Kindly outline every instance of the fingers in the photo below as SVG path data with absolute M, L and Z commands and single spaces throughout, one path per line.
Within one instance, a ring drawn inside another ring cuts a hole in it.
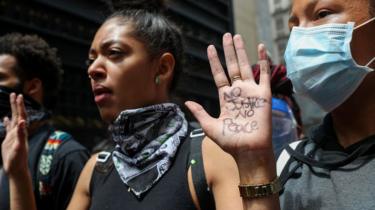
M 233 84 L 236 80 L 253 81 L 253 77 L 254 78 L 245 47 L 245 44 L 241 36 L 242 35 L 236 35 L 232 38 L 231 33 L 226 33 L 223 37 L 223 44 L 226 63 L 229 75 Z M 222 67 L 215 48 L 211 45 L 209 46 L 207 51 L 213 76 L 214 76 L 215 82 L 219 90 L 220 95 L 220 88 L 230 85 Z M 260 44 L 258 47 L 258 55 L 259 59 L 258 63 L 260 67 L 260 84 L 266 87 L 270 87 L 270 70 L 268 60 L 267 61 L 266 49 L 264 45 Z
M 225 57 L 228 73 L 232 81 L 232 83 L 236 80 L 242 79 L 241 78 L 241 74 L 240 69 L 238 63 L 236 52 L 234 46 L 232 35 L 230 33 L 226 33 L 223 37 L 223 45 Z
M 221 89 L 226 86 L 229 86 L 229 82 L 222 66 L 216 50 L 214 46 L 212 45 L 210 45 L 207 49 L 207 53 L 213 77 L 216 85 L 219 91 L 219 95 L 221 90 Z
M 241 36 L 242 35 L 235 35 L 233 39 L 238 61 L 238 63 L 240 70 L 241 76 L 243 80 L 253 80 L 253 75 L 250 63 L 249 62 L 247 54 L 245 47 L 245 44 Z
M 12 119 L 11 122 L 11 127 L 17 126 L 16 125 L 16 123 L 18 118 L 18 114 L 16 102 L 16 95 L 15 93 L 11 93 L 9 97 L 10 97 L 10 101 L 12 117 L 10 118 Z
M 270 69 L 269 64 L 267 60 L 266 48 L 265 48 L 264 44 L 259 44 L 258 47 L 258 56 L 259 60 L 258 63 L 260 67 L 260 78 L 259 85 L 268 88 L 270 88 Z
M 10 96 L 10 100 L 11 110 L 12 116 L 10 121 L 8 118 L 8 124 L 7 129 L 11 129 L 13 127 L 17 126 L 21 120 L 23 120 L 25 121 L 27 117 L 26 112 L 25 106 L 24 104 L 24 100 L 22 95 L 18 95 L 18 97 L 15 93 L 11 93 Z
M 27 132 L 26 129 L 26 122 L 25 120 L 21 120 L 18 122 L 17 131 L 18 139 L 20 147 L 26 147 Z
M 17 100 L 16 98 L 16 102 L 18 117 L 18 121 L 20 122 L 22 120 L 26 120 L 27 116 L 26 115 L 26 111 L 24 103 L 24 99 L 22 95 L 18 95 Z
M 202 106 L 195 102 L 189 101 L 185 102 L 185 104 L 189 109 L 202 127 L 202 128 L 205 132 L 207 135 L 210 125 L 212 125 L 214 120 L 204 109 Z

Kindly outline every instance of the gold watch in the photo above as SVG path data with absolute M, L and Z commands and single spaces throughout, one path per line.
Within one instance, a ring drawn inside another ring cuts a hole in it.
M 258 198 L 265 197 L 278 193 L 282 188 L 278 177 L 276 177 L 276 179 L 272 181 L 273 182 L 267 184 L 253 185 L 244 185 L 240 184 L 239 187 L 238 185 L 240 193 L 241 197 L 246 198 Z

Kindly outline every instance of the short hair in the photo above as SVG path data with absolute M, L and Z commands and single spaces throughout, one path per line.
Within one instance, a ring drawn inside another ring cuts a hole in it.
M 43 105 L 48 109 L 52 109 L 55 107 L 63 72 L 60 60 L 57 56 L 57 51 L 55 48 L 51 48 L 46 41 L 36 35 L 23 35 L 19 33 L 11 33 L 0 37 L 0 54 L 6 54 L 15 57 L 16 61 L 16 65 L 13 69 L 16 75 L 19 79 L 21 83 L 20 85 L 23 85 L 25 81 L 37 78 L 42 81 L 43 91 Z

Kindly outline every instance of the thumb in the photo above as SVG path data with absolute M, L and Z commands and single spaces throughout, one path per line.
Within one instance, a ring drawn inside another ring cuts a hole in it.
M 205 133 L 207 134 L 209 129 L 210 125 L 212 125 L 213 118 L 207 113 L 201 105 L 195 102 L 191 101 L 189 101 L 185 102 L 185 104 L 192 113 L 196 119 L 197 119 Z

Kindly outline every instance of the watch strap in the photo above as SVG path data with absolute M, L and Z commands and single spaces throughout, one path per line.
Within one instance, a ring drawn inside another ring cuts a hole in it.
M 246 198 L 258 198 L 270 196 L 279 192 L 282 188 L 278 176 L 276 179 L 271 182 L 266 184 L 254 185 L 239 185 L 239 189 L 241 197 Z

